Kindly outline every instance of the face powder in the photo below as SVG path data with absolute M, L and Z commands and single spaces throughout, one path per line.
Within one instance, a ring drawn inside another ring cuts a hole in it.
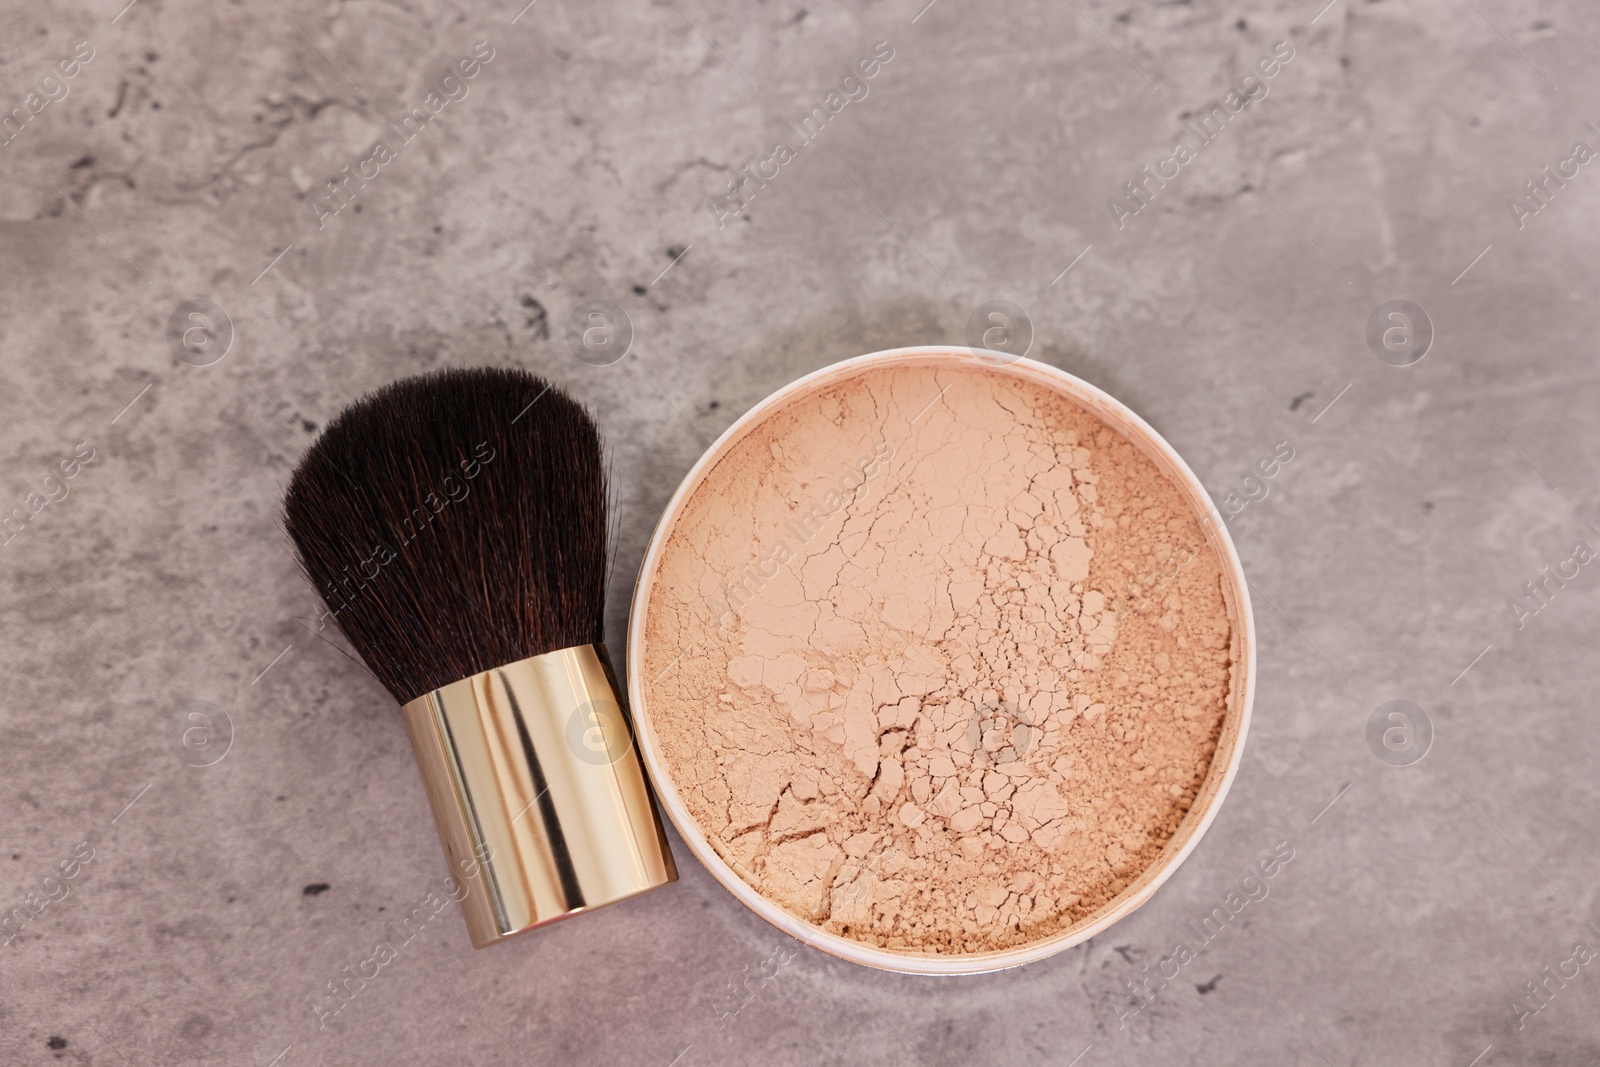
M 666 805 L 755 896 L 830 938 L 901 957 L 994 957 L 1081 930 L 1132 894 L 1176 847 L 1197 800 L 1214 809 L 1226 774 L 1212 774 L 1220 740 L 1237 756 L 1244 659 L 1234 558 L 1191 490 L 1094 411 L 1043 379 L 1059 372 L 950 354 L 896 359 L 865 357 L 797 386 L 717 445 L 687 482 L 658 530 L 639 590 L 634 702 L 644 753 L 668 796 Z

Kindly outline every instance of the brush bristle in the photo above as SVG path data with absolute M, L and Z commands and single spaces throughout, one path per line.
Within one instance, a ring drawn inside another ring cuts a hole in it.
M 330 423 L 295 470 L 285 500 L 285 524 L 306 572 L 350 642 L 378 678 L 401 703 L 468 676 L 524 658 L 602 640 L 607 539 L 605 474 L 598 428 L 585 410 L 566 394 L 524 370 L 483 368 L 441 371 L 392 383 L 359 400 Z

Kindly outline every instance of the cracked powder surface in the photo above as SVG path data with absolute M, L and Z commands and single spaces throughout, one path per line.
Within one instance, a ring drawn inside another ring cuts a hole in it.
M 868 369 L 800 395 L 747 432 L 705 475 L 668 530 L 644 619 L 644 704 L 675 788 L 718 855 L 757 891 L 797 917 L 835 934 L 904 953 L 958 954 L 1010 948 L 1055 934 L 1102 909 L 1155 860 L 1195 800 L 1216 749 L 1238 651 L 1223 590 L 1223 566 L 1181 492 L 1127 440 L 1074 403 L 1032 382 L 978 365 L 909 363 Z

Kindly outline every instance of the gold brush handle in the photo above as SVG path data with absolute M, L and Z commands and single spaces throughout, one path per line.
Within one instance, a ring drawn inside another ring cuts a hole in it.
M 630 897 L 676 880 L 676 872 L 602 646 L 588 645 L 559 650 L 480 673 L 411 700 L 402 709 L 474 946 L 481 948 L 547 922 Z

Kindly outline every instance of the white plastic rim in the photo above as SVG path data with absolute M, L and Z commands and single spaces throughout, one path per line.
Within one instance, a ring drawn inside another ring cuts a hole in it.
M 824 367 L 777 390 L 730 425 L 691 468 L 660 517 L 641 566 L 632 602 L 628 634 L 627 683 L 637 744 L 662 807 L 694 855 L 730 893 L 769 923 L 811 946 L 853 963 L 903 973 L 937 975 L 977 974 L 1033 963 L 1094 937 L 1145 903 L 1195 848 L 1219 810 L 1240 765 L 1255 689 L 1255 637 L 1247 581 L 1227 528 L 1202 484 L 1175 450 L 1138 415 L 1101 389 L 1055 367 L 1004 353 L 953 346 L 917 346 L 871 353 Z M 1160 855 L 1113 900 L 1065 930 L 1017 947 L 980 953 L 940 954 L 890 950 L 832 933 L 799 918 L 759 893 L 717 854 L 680 796 L 652 724 L 643 676 L 646 613 L 661 555 L 686 501 L 719 459 L 768 416 L 808 392 L 890 364 L 962 367 L 1017 378 L 1055 392 L 1095 415 L 1133 444 L 1182 492 L 1220 559 L 1232 630 L 1229 702 L 1210 767 L 1194 802 Z

